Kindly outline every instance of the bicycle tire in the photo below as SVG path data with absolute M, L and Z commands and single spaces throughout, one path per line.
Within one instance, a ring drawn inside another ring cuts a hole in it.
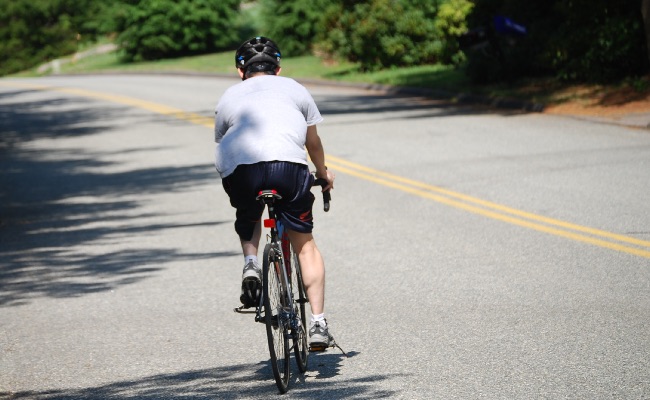
M 300 321 L 300 325 L 296 329 L 292 331 L 292 335 L 295 357 L 298 368 L 301 373 L 307 372 L 308 362 L 309 347 L 307 331 L 305 305 L 308 301 L 304 288 L 299 260 L 297 254 L 293 253 L 293 248 L 291 252 L 293 269 L 292 267 L 291 281 L 294 304 L 295 311 Z
M 263 286 L 265 319 L 268 344 L 271 360 L 271 365 L 275 380 L 280 393 L 286 393 L 288 386 L 290 374 L 290 349 L 288 341 L 289 335 L 288 319 L 284 317 L 285 312 L 283 309 L 286 302 L 286 291 L 281 279 L 276 271 L 282 271 L 276 268 L 282 268 L 280 257 L 275 256 L 277 251 L 271 242 L 265 246 L 263 257 L 263 266 L 264 282 Z

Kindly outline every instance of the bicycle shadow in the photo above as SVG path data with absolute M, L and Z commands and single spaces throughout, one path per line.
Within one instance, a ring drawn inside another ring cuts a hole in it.
M 343 380 L 340 379 L 343 363 L 348 359 L 358 356 L 360 352 L 352 351 L 348 352 L 347 356 L 331 348 L 327 353 L 310 353 L 308 371 L 304 375 L 297 374 L 297 370 L 292 372 L 292 381 L 290 385 L 290 394 L 292 398 L 309 399 L 346 399 L 350 398 L 361 399 L 368 399 L 389 398 L 395 395 L 397 391 L 378 388 L 378 384 L 397 377 L 393 374 L 372 375 Z
M 200 400 L 205 399 L 266 399 L 278 394 L 269 361 L 265 361 L 254 364 L 243 364 L 149 376 L 138 379 L 121 381 L 90 387 L 53 390 L 0 393 L 0 398 L 28 400 L 105 400 L 131 398 L 136 399 Z M 324 354 L 313 357 L 318 369 L 313 372 L 310 368 L 305 375 L 298 374 L 294 367 L 288 393 L 282 397 L 296 399 L 343 399 L 347 398 L 366 399 L 389 398 L 396 392 L 379 388 L 379 383 L 392 379 L 392 375 L 372 375 L 360 378 L 348 379 L 332 379 L 339 374 L 340 364 L 346 358 L 341 354 Z M 317 372 L 319 377 L 311 376 Z M 326 371 L 321 377 L 320 371 Z
M 354 351 L 346 352 L 347 356 L 335 348 L 332 348 L 325 352 L 311 352 L 308 359 L 309 361 L 309 369 L 308 374 L 316 379 L 325 379 L 332 378 L 340 374 L 341 365 L 344 360 L 357 356 L 361 353 Z

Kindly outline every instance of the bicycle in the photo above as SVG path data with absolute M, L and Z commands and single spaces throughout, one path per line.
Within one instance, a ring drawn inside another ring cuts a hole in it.
M 290 376 L 290 355 L 292 347 L 300 374 L 307 370 L 309 348 L 305 308 L 305 304 L 309 302 L 303 285 L 300 264 L 297 256 L 291 247 L 287 232 L 275 213 L 275 203 L 283 197 L 273 189 L 259 191 L 257 199 L 265 205 L 268 211 L 268 218 L 264 220 L 264 227 L 270 229 L 263 254 L 262 273 L 262 291 L 254 311 L 247 311 L 243 305 L 233 311 L 240 313 L 255 313 L 255 321 L 265 323 L 273 373 L 279 393 L 287 393 Z M 324 211 L 329 211 L 331 197 L 328 190 L 323 193 Z M 316 179 L 312 185 L 325 187 L 328 182 L 324 179 Z M 289 346 L 289 339 L 293 344 Z

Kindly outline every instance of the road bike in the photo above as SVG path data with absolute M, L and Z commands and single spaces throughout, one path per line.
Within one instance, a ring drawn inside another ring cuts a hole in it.
M 234 309 L 237 313 L 254 313 L 256 322 L 265 323 L 273 373 L 280 394 L 287 392 L 290 376 L 290 356 L 292 348 L 300 374 L 307 370 L 309 349 L 305 305 L 309 302 L 303 284 L 300 265 L 297 254 L 292 249 L 286 229 L 277 217 L 275 209 L 276 202 L 283 198 L 275 189 L 261 190 L 256 198 L 268 209 L 268 218 L 264 220 L 264 227 L 271 229 L 263 253 L 262 272 L 262 291 L 258 297 L 254 311 L 247 311 L 244 305 Z M 323 191 L 324 211 L 329 211 L 331 197 L 329 191 Z M 327 184 L 326 179 L 315 179 L 313 186 L 320 186 L 324 188 Z

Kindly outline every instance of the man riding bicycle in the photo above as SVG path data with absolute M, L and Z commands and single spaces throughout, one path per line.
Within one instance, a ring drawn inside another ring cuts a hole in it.
M 244 42 L 236 51 L 235 60 L 242 82 L 231 87 L 223 94 L 216 107 L 215 114 L 216 167 L 222 179 L 223 186 L 236 212 L 235 230 L 240 239 L 245 261 L 242 278 L 241 301 L 245 307 L 253 307 L 261 290 L 262 273 L 257 258 L 261 229 L 261 218 L 264 208 L 255 198 L 262 189 L 276 189 L 283 199 L 275 206 L 280 219 L 287 229 L 292 246 L 299 258 L 304 285 L 310 302 L 312 314 L 309 332 L 311 347 L 326 348 L 333 342 L 324 315 L 325 272 L 323 259 L 312 235 L 313 223 L 312 209 L 314 197 L 310 190 L 314 179 L 309 170 L 305 148 L 316 169 L 315 176 L 329 182 L 323 191 L 332 190 L 335 177 L 326 167 L 323 147 L 315 125 L 323 119 L 312 97 L 306 89 L 294 80 L 279 76 L 281 55 L 278 46 L 268 38 L 257 37 Z

